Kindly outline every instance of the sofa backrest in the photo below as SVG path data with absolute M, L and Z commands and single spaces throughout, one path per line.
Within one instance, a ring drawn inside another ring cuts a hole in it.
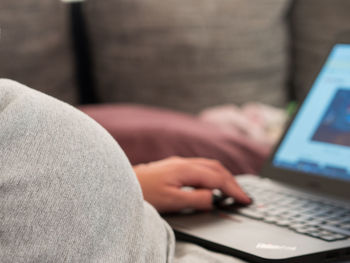
M 71 103 L 98 101 L 103 102 L 131 102 L 156 105 L 194 112 L 213 104 L 238 103 L 254 100 L 279 105 L 290 99 L 301 99 L 309 88 L 330 47 L 338 35 L 350 29 L 350 0 L 212 0 L 170 0 L 165 2 L 153 0 L 91 0 L 73 5 L 83 7 L 83 17 L 86 21 L 86 38 L 92 42 L 91 53 L 81 52 L 86 46 L 86 40 L 81 34 L 76 38 L 72 39 L 81 28 L 72 29 L 76 16 L 71 4 L 64 4 L 60 1 L 34 0 L 19 1 L 2 0 L 0 12 L 0 77 L 12 78 L 32 87 Z M 93 71 L 86 70 L 90 66 Z
M 350 0 L 295 0 L 292 8 L 290 17 L 291 27 L 292 50 L 291 55 L 292 63 L 291 78 L 296 97 L 299 101 L 305 96 L 320 68 L 327 56 L 330 49 L 340 35 L 346 34 L 350 37 Z
M 90 31 L 96 68 L 97 92 L 102 102 L 118 101 L 148 104 L 194 112 L 212 105 L 227 103 L 241 103 L 253 100 L 281 106 L 286 102 L 286 80 L 288 61 L 288 35 L 285 16 L 290 0 L 229 0 L 171 0 L 167 1 L 149 0 L 90 0 L 85 3 L 85 13 Z
M 58 1 L 36 0 L 17 1 L 11 0 L 1 0 L 0 17 L 0 27 L 1 31 L 0 42 L 0 77 L 5 78 L 10 78 L 73 104 L 78 102 L 77 93 L 75 89 L 73 59 L 69 31 L 69 22 L 67 18 L 67 6 Z

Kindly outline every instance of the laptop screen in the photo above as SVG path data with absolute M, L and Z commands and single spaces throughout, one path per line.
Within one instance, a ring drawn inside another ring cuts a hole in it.
M 276 167 L 310 173 L 328 177 L 336 178 L 341 180 L 350 181 L 350 44 L 336 44 L 332 50 L 324 66 L 319 74 L 310 91 L 284 138 L 280 144 L 272 160 L 272 164 Z

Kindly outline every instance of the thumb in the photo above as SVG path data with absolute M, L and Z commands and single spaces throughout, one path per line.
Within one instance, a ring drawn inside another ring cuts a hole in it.
M 179 190 L 179 204 L 182 208 L 180 209 L 192 208 L 190 209 L 201 210 L 210 210 L 213 208 L 212 199 L 212 190 L 206 189 L 194 189 L 196 190 L 187 191 Z

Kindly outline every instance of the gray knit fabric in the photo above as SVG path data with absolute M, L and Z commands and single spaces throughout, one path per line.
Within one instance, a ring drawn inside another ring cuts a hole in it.
M 194 244 L 190 244 L 185 242 L 176 242 L 175 257 L 174 263 L 244 263 L 248 262 L 237 258 L 227 255 L 217 253 L 209 251 L 205 249 Z
M 106 131 L 84 114 L 57 100 L 8 80 L 0 80 L 0 248 L 0 262 L 7 262 L 146 262 L 171 262 L 173 257 L 174 238 L 171 230 L 152 207 L 143 201 L 140 187 L 129 163 L 119 146 Z
M 298 99 L 301 100 L 307 93 L 325 60 L 331 48 L 341 36 L 347 36 L 348 41 L 350 38 L 350 18 L 349 14 L 350 8 L 350 0 L 295 0 L 291 15 L 292 36 L 294 49 L 292 58 L 294 67 L 292 78 Z
M 225 103 L 242 103 L 253 100 L 281 106 L 285 100 L 286 89 L 287 57 L 287 30 L 285 22 L 285 14 L 290 2 L 289 0 L 172 0 L 168 1 L 150 0 L 90 0 L 85 2 L 86 16 L 88 22 L 96 66 L 97 92 L 101 101 L 117 101 L 142 103 L 195 112 L 208 106 Z
M 243 261 L 227 256 L 211 252 L 195 245 L 181 242 L 175 248 L 174 235 L 167 223 L 162 219 L 153 207 L 143 200 L 140 187 L 128 160 L 114 139 L 100 126 L 87 116 L 72 107 L 46 95 L 30 89 L 16 82 L 0 79 L 0 231 L 0 262 L 28 262 L 96 262 L 107 263 L 111 262 L 150 263 L 164 262 L 185 263 L 242 263 Z
M 27 0 L 23 1 L 5 0 L 1 0 L 0 9 L 0 78 L 11 78 L 26 84 L 33 88 L 72 104 L 79 102 L 76 91 L 75 84 L 73 62 L 73 55 L 71 52 L 71 45 L 69 25 L 68 6 L 57 0 Z

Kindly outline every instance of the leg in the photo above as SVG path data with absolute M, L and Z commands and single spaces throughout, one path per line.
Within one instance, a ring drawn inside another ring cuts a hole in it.
M 14 82 L 0 79 L 0 247 L 0 258 L 5 262 L 161 262 L 165 262 L 171 258 L 174 245 L 172 233 L 168 226 L 159 216 L 154 209 L 144 202 L 137 180 L 127 159 L 118 145 L 104 129 L 81 112 L 59 101 Z

